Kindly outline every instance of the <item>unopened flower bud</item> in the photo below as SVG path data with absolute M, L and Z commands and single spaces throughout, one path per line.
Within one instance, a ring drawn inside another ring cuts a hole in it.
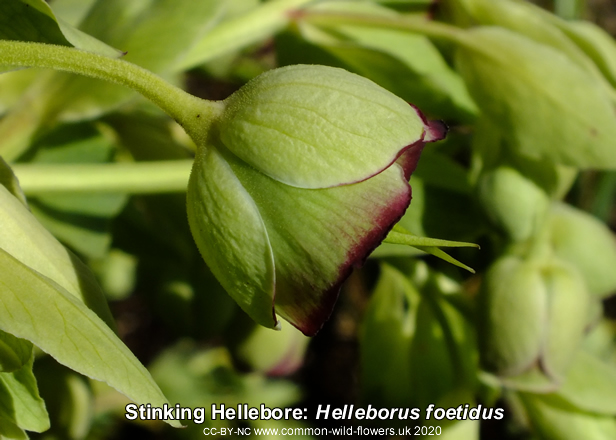
M 371 251 L 380 243 L 407 208 L 411 196 L 408 178 L 415 167 L 425 142 L 443 139 L 446 129 L 441 123 L 428 123 L 415 108 L 369 80 L 340 69 L 322 66 L 291 66 L 270 71 L 256 78 L 226 100 L 220 118 L 215 124 L 205 144 L 199 146 L 188 189 L 188 214 L 193 236 L 206 262 L 223 287 L 254 320 L 267 327 L 276 327 L 278 314 L 307 334 L 315 334 L 332 311 L 341 284 L 355 267 L 361 265 Z
M 551 380 L 560 381 L 580 343 L 588 317 L 589 297 L 583 280 L 574 267 L 556 260 L 541 262 L 524 260 L 516 256 L 506 256 L 496 261 L 486 275 L 481 293 L 479 315 L 479 332 L 482 363 L 486 369 L 501 376 L 515 376 L 538 366 Z
M 549 197 L 538 185 L 513 168 L 502 166 L 495 169 L 487 171 L 480 176 L 478 183 L 478 194 L 483 206 L 493 223 L 499 227 L 514 241 L 521 241 L 530 238 L 537 230 L 545 218 L 549 204 Z

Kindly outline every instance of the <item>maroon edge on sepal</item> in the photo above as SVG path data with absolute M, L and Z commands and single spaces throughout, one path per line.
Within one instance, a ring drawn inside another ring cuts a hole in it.
M 425 146 L 425 142 L 422 140 L 412 144 L 406 148 L 403 154 L 397 159 L 396 163 L 403 169 L 404 177 L 408 181 L 415 170 L 418 164 L 419 159 L 422 152 Z
M 343 186 L 362 182 L 371 178 L 389 168 L 392 164 L 396 163 L 400 164 L 405 171 L 406 180 L 410 179 L 410 175 L 415 169 L 420 155 L 423 148 L 427 142 L 433 142 L 441 140 L 445 138 L 448 131 L 448 127 L 443 121 L 437 120 L 429 121 L 421 111 L 413 104 L 409 104 L 416 112 L 424 124 L 424 130 L 420 139 L 413 143 L 407 145 L 400 149 L 392 161 L 383 168 L 375 171 L 374 173 L 362 179 L 351 182 L 345 182 L 334 186 Z
M 351 274 L 353 269 L 362 267 L 371 253 L 379 246 L 393 227 L 403 216 L 411 202 L 411 187 L 407 184 L 406 191 L 384 209 L 377 219 L 378 226 L 374 228 L 354 247 L 349 252 L 346 260 L 341 266 L 338 278 L 328 290 L 324 293 L 320 304 L 306 320 L 292 324 L 307 336 L 314 336 L 331 316 L 335 304 L 339 296 L 342 285 Z
M 349 251 L 346 261 L 341 266 L 338 278 L 333 284 L 323 295 L 320 305 L 302 322 L 291 323 L 306 336 L 315 336 L 330 317 L 341 290 L 342 285 L 351 274 L 354 268 L 361 268 L 374 249 L 379 246 L 394 226 L 403 216 L 411 202 L 411 187 L 407 184 L 406 191 L 384 209 L 377 218 L 377 226 L 370 231 L 356 246 Z M 441 140 L 446 136 L 448 128 L 443 121 L 428 121 L 422 112 L 415 105 L 410 104 L 424 123 L 425 129 L 420 139 L 402 148 L 392 163 L 372 176 L 367 177 L 366 180 L 383 171 L 396 163 L 401 167 L 406 183 L 410 178 L 411 174 L 415 171 L 422 151 L 426 143 Z
M 410 104 L 424 123 L 425 128 L 424 133 L 421 139 L 414 143 L 409 145 L 403 149 L 401 154 L 396 161 L 403 169 L 405 177 L 408 180 L 417 167 L 420 156 L 426 143 L 431 142 L 435 142 L 443 139 L 447 136 L 448 129 L 447 125 L 442 121 L 438 120 L 427 120 L 425 116 L 417 107 L 412 104 Z

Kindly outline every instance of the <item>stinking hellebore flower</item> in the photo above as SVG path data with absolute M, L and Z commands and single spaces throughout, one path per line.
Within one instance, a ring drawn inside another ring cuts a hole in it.
M 188 215 L 192 233 L 205 261 L 224 288 L 253 319 L 266 327 L 276 328 L 278 314 L 309 336 L 315 334 L 330 315 L 341 285 L 355 267 L 360 266 L 405 212 L 411 200 L 410 175 L 415 168 L 425 142 L 441 140 L 447 129 L 441 122 L 427 122 L 417 109 L 369 80 L 341 69 L 322 66 L 297 65 L 272 70 L 260 75 L 224 101 L 222 111 L 197 153 L 188 188 Z

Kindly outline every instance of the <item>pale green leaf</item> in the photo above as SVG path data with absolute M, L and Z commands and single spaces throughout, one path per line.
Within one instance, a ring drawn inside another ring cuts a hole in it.
M 37 432 L 42 432 L 49 429 L 49 418 L 44 401 L 40 398 L 35 377 L 32 371 L 34 357 L 31 350 L 28 362 L 21 367 L 21 369 L 11 373 L 0 373 L 0 420 L 8 420 L 25 430 Z
M 0 331 L 0 372 L 12 372 L 21 368 L 30 360 L 33 348 L 30 342 L 16 337 L 6 332 Z
M 177 70 L 184 70 L 192 68 L 225 54 L 265 40 L 288 25 L 291 19 L 291 12 L 310 2 L 310 0 L 274 0 L 261 5 L 257 8 L 247 11 L 243 14 L 223 22 L 202 36 L 184 55 L 176 67 Z
M 215 21 L 221 4 L 220 0 L 197 2 L 190 0 L 144 0 L 137 2 L 128 2 L 121 0 L 99 0 L 94 5 L 80 27 L 89 34 L 101 39 L 125 52 L 124 60 L 131 62 L 163 76 L 168 76 L 170 71 L 192 45 Z M 81 120 L 85 117 L 93 117 L 108 111 L 135 96 L 135 92 L 118 85 L 61 73 L 57 73 L 54 77 L 53 82 L 62 84 L 48 99 L 50 105 L 58 108 L 60 112 L 59 118 L 66 120 Z
M 111 328 L 115 328 L 115 324 L 110 312 L 103 293 L 89 269 L 73 254 L 65 248 L 49 233 L 23 205 L 2 186 L 0 186 L 0 241 L 0 249 L 34 270 L 52 279 L 98 314 Z
M 3 0 L 0 4 L 0 39 L 40 42 L 52 44 L 71 45 L 80 49 L 94 52 L 113 57 L 121 56 L 121 52 L 109 46 L 93 37 L 82 32 L 55 16 L 48 4 L 42 0 Z
M 365 400 L 374 404 L 397 406 L 407 406 L 409 397 L 414 395 L 414 390 L 412 386 L 410 349 L 416 330 L 417 308 L 420 301 L 420 296 L 416 289 L 401 272 L 386 264 L 381 264 L 381 271 L 378 282 L 368 303 L 359 334 L 362 390 Z
M 93 379 L 104 381 L 136 402 L 159 407 L 163 406 L 167 401 L 147 370 L 104 322 L 82 303 L 58 284 L 27 267 L 4 251 L 0 249 L 0 295 L 2 306 L 0 310 L 0 326 L 3 330 L 30 341 L 52 356 L 59 362 Z M 168 421 L 173 426 L 182 426 L 176 421 Z
M 20 201 L 23 205 L 27 207 L 27 202 L 24 194 L 20 187 L 19 182 L 17 178 L 13 172 L 10 166 L 0 157 L 0 185 L 3 185 L 8 191 L 10 193 Z
M 428 246 L 433 247 L 472 247 L 479 248 L 479 245 L 472 243 L 453 241 L 423 237 L 419 237 L 414 235 L 400 227 L 394 227 L 394 230 L 391 231 L 386 239 L 388 242 L 417 247 L 419 246 L 424 247 Z

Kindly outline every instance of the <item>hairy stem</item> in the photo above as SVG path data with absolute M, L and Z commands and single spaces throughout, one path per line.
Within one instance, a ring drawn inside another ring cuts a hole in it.
M 83 75 L 124 85 L 140 93 L 157 105 L 177 121 L 196 142 L 204 140 L 212 121 L 222 110 L 222 103 L 200 99 L 170 84 L 158 76 L 132 63 L 68 47 L 39 43 L 11 41 L 0 41 L 0 65 L 49 68 Z

